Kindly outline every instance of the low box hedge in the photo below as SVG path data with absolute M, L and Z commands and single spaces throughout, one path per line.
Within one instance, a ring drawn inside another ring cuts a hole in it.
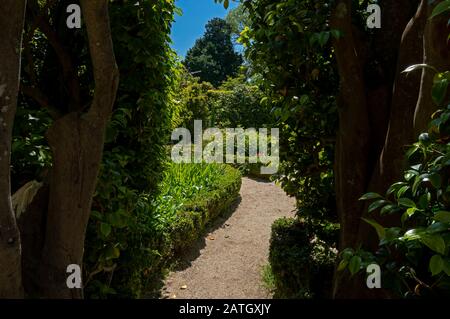
M 220 215 L 226 211 L 234 201 L 238 198 L 242 182 L 241 177 L 241 173 L 236 169 L 226 165 L 224 174 L 217 180 L 215 189 L 211 191 L 202 191 L 194 198 L 184 205 L 177 215 L 176 221 L 171 226 L 170 235 L 173 245 L 174 251 L 178 251 L 191 245 L 203 235 L 208 223 L 212 222 Z
M 331 298 L 328 294 L 332 283 L 332 279 L 336 254 L 326 243 L 315 236 L 302 221 L 297 218 L 282 218 L 275 221 L 272 227 L 272 232 L 269 257 L 270 267 L 274 284 L 274 298 L 281 299 L 299 299 L 320 298 Z

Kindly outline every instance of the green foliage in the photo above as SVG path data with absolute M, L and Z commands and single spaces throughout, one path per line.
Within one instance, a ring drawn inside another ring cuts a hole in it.
M 262 271 L 261 270 L 261 275 L 263 282 L 264 287 L 268 290 L 273 293 L 275 293 L 276 289 L 275 275 L 274 277 L 274 275 L 271 267 L 270 264 L 266 264 L 268 265 L 264 265 Z
M 182 72 L 182 79 L 175 95 L 177 101 L 181 110 L 179 126 L 185 127 L 193 131 L 193 126 L 194 120 L 203 120 L 203 127 L 234 128 L 254 128 L 271 127 L 275 121 L 270 109 L 266 103 L 260 103 L 263 99 L 264 95 L 256 79 L 249 80 L 242 74 L 224 81 L 221 86 L 216 89 L 210 84 L 206 82 L 200 82 L 200 79 L 192 76 L 187 72 Z
M 208 223 L 229 207 L 230 203 L 235 200 L 240 190 L 241 176 L 237 170 L 223 164 L 171 164 L 165 172 L 156 197 L 143 193 L 139 195 L 131 192 L 116 194 L 118 201 L 126 206 L 115 211 L 93 211 L 90 228 L 96 241 L 91 240 L 86 262 L 95 264 L 88 276 L 87 292 L 91 298 L 102 298 L 114 295 L 121 297 L 141 297 L 151 289 L 163 274 L 165 268 L 169 266 L 175 251 L 187 246 L 200 237 Z
M 87 296 L 98 297 L 118 293 L 122 295 L 132 286 L 129 296 L 137 291 L 142 282 L 140 272 L 144 272 L 143 265 L 150 265 L 156 268 L 160 253 L 168 250 L 158 232 L 150 222 L 154 219 L 150 203 L 162 178 L 167 159 L 165 146 L 168 141 L 178 107 L 172 100 L 173 91 L 179 78 L 179 68 L 175 53 L 171 50 L 169 36 L 175 8 L 174 1 L 161 1 L 145 0 L 138 3 L 128 2 L 111 2 L 110 9 L 112 30 L 115 52 L 119 68 L 122 75 L 112 118 L 107 130 L 104 153 L 101 170 L 93 203 L 93 211 L 87 233 L 85 252 L 85 278 Z M 156 269 L 148 267 L 144 269 L 148 272 Z
M 13 192 L 31 180 L 43 177 L 44 171 L 51 166 L 51 153 L 47 142 L 45 138 L 45 134 L 52 122 L 47 112 L 42 110 L 37 110 L 22 102 L 22 106 L 18 108 L 13 132 L 11 169 L 12 181 L 12 186 Z
M 450 0 L 444 0 L 435 7 L 432 13 L 430 18 L 433 18 L 437 16 L 442 14 L 447 13 L 450 11 Z
M 236 8 L 230 10 L 227 15 L 225 20 L 229 24 L 231 28 L 232 38 L 234 43 L 236 44 L 241 32 L 245 29 L 244 28 L 250 24 L 249 16 L 248 12 L 245 8 L 241 2 Z
M 256 80 L 248 80 L 242 74 L 234 78 L 230 78 L 223 83 L 217 90 L 212 91 L 211 105 L 212 115 L 212 121 L 215 126 L 223 128 L 230 127 L 235 128 L 239 127 L 246 128 L 254 128 L 271 127 L 275 120 L 271 114 L 271 111 L 267 104 L 260 102 L 265 97 Z
M 264 94 L 261 100 L 262 108 L 271 110 L 271 114 L 281 131 L 280 152 L 282 163 L 277 180 L 288 194 L 296 197 L 298 209 L 298 220 L 279 220 L 273 226 L 270 255 L 270 262 L 276 286 L 276 297 L 285 298 L 294 298 L 329 297 L 335 256 L 334 249 L 337 243 L 338 226 L 335 205 L 333 163 L 335 151 L 334 147 L 337 128 L 337 113 L 336 98 L 338 87 L 338 78 L 331 47 L 331 38 L 340 36 L 338 32 L 329 29 L 329 4 L 324 1 L 259 0 L 253 1 L 246 0 L 242 3 L 248 13 L 247 26 L 243 29 L 239 41 L 244 44 L 246 61 L 250 64 L 248 70 L 258 78 Z
M 277 220 L 272 227 L 272 233 L 269 260 L 275 288 L 275 298 L 329 298 L 336 254 L 326 243 L 320 240 L 310 232 L 305 224 L 297 219 L 282 218 Z
M 360 200 L 373 200 L 369 208 L 369 213 L 379 212 L 380 216 L 389 215 L 397 217 L 397 227 L 385 227 L 373 219 L 365 219 L 377 232 L 379 239 L 379 248 L 374 254 L 363 250 L 354 251 L 349 248 L 342 253 L 341 270 L 348 268 L 353 275 L 369 263 L 376 262 L 383 268 L 384 287 L 389 288 L 399 295 L 405 297 L 423 297 L 450 296 L 450 186 L 449 182 L 450 172 L 450 104 L 434 114 L 428 130 L 420 135 L 417 142 L 406 152 L 410 165 L 404 173 L 404 180 L 395 183 L 389 188 L 384 196 L 373 193 L 364 194 Z M 447 96 L 448 72 L 435 74 L 432 97 L 438 107 L 443 107 Z M 413 66 L 406 70 L 411 71 L 427 66 Z
M 207 23 L 205 33 L 187 53 L 184 63 L 189 71 L 189 72 L 194 73 L 200 77 L 201 81 L 208 82 L 217 87 L 229 76 L 235 76 L 242 63 L 242 59 L 241 55 L 235 52 L 231 38 L 231 29 L 225 20 L 218 18 L 214 18 Z
M 335 206 L 333 164 L 335 152 L 334 148 L 337 125 L 337 113 L 336 98 L 338 87 L 338 78 L 330 43 L 332 38 L 340 35 L 329 27 L 330 6 L 323 1 L 260 0 L 254 1 L 246 1 L 242 2 L 249 14 L 249 26 L 242 31 L 240 41 L 246 46 L 246 57 L 250 64 L 250 70 L 260 76 L 265 95 L 261 103 L 271 110 L 281 129 L 281 154 L 282 163 L 278 179 L 285 191 L 297 198 L 299 215 L 318 233 L 329 226 L 329 221 L 337 222 Z M 336 243 L 336 238 L 330 240 L 331 245 Z
M 196 191 L 195 196 L 191 196 L 177 213 L 171 222 L 169 227 L 174 249 L 178 251 L 190 245 L 202 235 L 205 229 L 206 225 L 228 209 L 234 200 L 238 197 L 241 186 L 241 175 L 238 170 L 234 169 L 229 166 L 221 164 L 207 164 L 201 172 L 209 176 L 199 177 L 198 167 L 194 170 L 188 168 L 190 164 L 181 164 L 187 166 L 190 173 L 196 176 L 198 180 L 204 182 L 211 184 L 207 187 L 199 187 L 197 183 L 189 186 Z M 190 177 L 189 181 L 193 180 Z
M 212 94 L 213 86 L 207 82 L 201 82 L 199 77 L 194 77 L 187 72 L 187 70 L 183 70 L 183 78 L 178 87 L 176 97 L 181 109 L 183 110 L 180 114 L 180 121 L 179 126 L 187 128 L 193 133 L 194 120 L 202 120 L 205 126 L 208 125 L 208 126 L 212 125 L 212 117 L 211 104 L 213 93 Z

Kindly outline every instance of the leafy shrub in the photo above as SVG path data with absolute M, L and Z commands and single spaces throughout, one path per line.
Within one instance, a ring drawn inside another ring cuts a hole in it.
M 94 211 L 92 215 L 91 230 L 98 236 L 97 240 L 91 242 L 90 251 L 86 260 L 96 265 L 88 275 L 87 292 L 92 298 L 102 298 L 112 294 L 121 297 L 142 297 L 161 276 L 170 263 L 175 251 L 187 246 L 200 237 L 208 223 L 226 209 L 239 193 L 241 182 L 240 172 L 224 164 L 170 164 L 165 172 L 157 197 L 144 194 L 139 195 L 124 188 L 122 194 L 120 190 L 115 194 L 127 210 L 119 208 L 117 211 L 101 212 Z
M 193 129 L 194 120 L 202 120 L 204 125 L 212 126 L 211 119 L 211 102 L 213 86 L 207 82 L 200 82 L 199 78 L 193 76 L 184 69 L 182 69 L 182 81 L 177 89 L 177 93 L 175 97 L 180 105 L 180 107 L 183 111 L 180 115 L 181 121 L 179 125 L 189 129 L 192 133 Z
M 266 103 L 261 103 L 264 97 L 263 92 L 260 87 L 260 81 L 256 78 L 247 79 L 242 73 L 234 78 L 228 78 L 218 89 L 211 92 L 211 113 L 212 121 L 215 126 L 222 128 L 230 127 L 235 128 L 239 127 L 246 128 L 253 128 L 272 127 L 275 123 L 275 119 L 269 107 Z
M 374 193 L 367 193 L 360 199 L 373 201 L 368 208 L 369 214 L 378 211 L 382 217 L 388 215 L 396 219 L 395 227 L 385 227 L 372 218 L 365 219 L 376 231 L 379 237 L 379 245 L 374 253 L 363 247 L 357 250 L 347 249 L 341 253 L 342 260 L 339 267 L 340 270 L 348 269 L 352 275 L 363 270 L 367 264 L 376 263 L 382 267 L 383 286 L 399 296 L 406 297 L 423 297 L 450 296 L 450 149 L 450 105 L 434 114 L 427 132 L 421 134 L 418 140 L 407 153 L 410 166 L 404 173 L 404 180 L 393 184 L 387 191 L 385 196 Z M 447 88 L 450 81 L 450 72 L 437 73 L 434 80 L 432 97 L 436 105 L 443 107 L 447 96 Z
M 305 220 L 313 232 L 322 232 L 326 225 L 337 222 L 333 164 L 334 160 L 336 135 L 338 120 L 336 97 L 338 93 L 338 73 L 336 69 L 330 40 L 338 35 L 337 31 L 330 30 L 328 20 L 330 5 L 322 1 L 258 0 L 253 1 L 245 0 L 243 4 L 248 12 L 250 24 L 241 34 L 240 40 L 245 46 L 246 58 L 250 61 L 252 73 L 261 78 L 261 85 L 265 96 L 260 102 L 271 110 L 281 130 L 280 154 L 282 163 L 279 173 L 278 180 L 285 191 L 290 195 L 296 197 L 299 217 Z
M 216 171 L 222 173 L 216 177 L 214 184 L 207 189 L 199 190 L 198 193 L 184 204 L 182 209 L 177 212 L 176 221 L 170 224 L 170 229 L 171 237 L 175 250 L 179 250 L 190 245 L 202 235 L 207 224 L 229 208 L 233 201 L 238 197 L 241 186 L 241 175 L 239 171 L 227 165 L 213 164 L 207 164 L 216 166 L 220 169 Z
M 303 222 L 295 218 L 283 218 L 277 220 L 272 227 L 272 233 L 269 259 L 275 285 L 275 298 L 326 298 L 330 297 L 331 283 L 336 255 L 335 251 L 330 249 L 327 244 L 320 240 L 310 232 Z
M 324 251 L 330 251 L 337 246 L 338 233 L 339 229 L 336 206 L 334 175 L 335 146 L 338 123 L 338 114 L 336 98 L 339 89 L 338 74 L 331 44 L 331 38 L 340 36 L 338 31 L 329 29 L 329 11 L 331 6 L 324 1 L 256 0 L 243 0 L 243 5 L 249 13 L 249 26 L 242 31 L 240 41 L 245 45 L 245 55 L 251 66 L 250 71 L 259 78 L 264 95 L 261 101 L 262 105 L 271 110 L 280 128 L 280 153 L 281 165 L 277 179 L 286 193 L 297 198 L 297 217 L 302 221 L 295 231 L 283 233 L 281 225 L 274 224 L 274 230 L 278 230 L 288 238 L 288 233 L 297 238 L 299 244 L 292 240 L 291 247 L 275 240 L 272 249 L 272 268 L 277 279 L 279 295 L 283 297 L 293 297 L 328 296 L 327 293 L 315 291 L 316 274 L 308 269 L 302 271 L 314 257 L 314 247 L 323 247 Z M 290 261 L 283 262 L 282 251 Z M 318 244 L 309 244 L 314 240 Z M 331 276 L 332 270 L 327 273 Z
M 135 278 L 136 284 L 141 282 L 139 273 L 142 265 L 154 265 L 163 246 L 155 220 L 152 216 L 150 202 L 156 194 L 158 185 L 162 179 L 167 160 L 165 148 L 178 107 L 171 99 L 174 88 L 177 84 L 179 71 L 175 53 L 170 49 L 169 36 L 175 8 L 174 1 L 157 0 L 145 0 L 138 3 L 126 2 L 112 2 L 110 8 L 112 31 L 116 57 L 121 74 L 127 74 L 121 79 L 112 118 L 107 129 L 102 166 L 92 207 L 92 215 L 87 231 L 84 266 L 86 290 L 86 295 L 90 297 L 102 297 L 112 294 L 129 294 L 124 287 L 130 285 L 122 278 Z M 154 251 L 148 248 L 159 247 Z M 133 287 L 133 291 L 141 290 Z M 138 270 L 133 273 L 130 269 Z

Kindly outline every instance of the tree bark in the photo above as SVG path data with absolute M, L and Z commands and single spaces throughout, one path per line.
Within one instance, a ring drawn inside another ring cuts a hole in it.
M 355 41 L 352 30 L 351 19 L 351 0 L 342 0 L 338 2 L 331 21 L 331 28 L 340 30 L 344 33 L 343 37 L 335 40 L 334 44 L 340 77 L 340 88 L 341 94 L 339 104 L 339 119 L 340 127 L 337 138 L 336 165 L 336 193 L 338 214 L 341 222 L 341 247 L 348 247 L 353 246 L 355 239 L 351 234 L 355 235 L 359 222 L 359 216 L 362 206 L 358 199 L 366 188 L 366 181 L 369 146 L 369 130 L 366 98 L 362 67 L 355 49 Z
M 12 131 L 17 105 L 20 78 L 21 60 L 22 34 L 25 16 L 26 0 L 1 0 L 0 5 L 0 119 L 0 298 L 19 298 L 23 296 L 21 269 L 21 247 L 20 236 L 11 202 L 11 184 L 10 169 L 11 153 Z
M 89 39 L 89 44 L 95 80 L 95 90 L 92 105 L 87 113 L 73 112 L 57 120 L 48 132 L 48 139 L 53 155 L 53 166 L 50 178 L 50 184 L 49 205 L 45 240 L 40 274 L 43 286 L 43 296 L 50 298 L 83 298 L 82 289 L 70 289 L 66 286 L 67 266 L 71 264 L 76 264 L 82 267 L 85 234 L 91 208 L 92 197 L 95 189 L 103 151 L 105 129 L 110 118 L 118 86 L 118 70 L 114 55 L 108 12 L 108 0 L 82 0 L 81 5 Z
M 423 63 L 430 65 L 442 72 L 450 70 L 450 49 L 447 36 L 450 31 L 450 27 L 448 23 L 448 16 L 444 15 L 440 15 L 432 19 L 428 19 L 425 28 L 423 40 Z M 438 108 L 433 102 L 431 93 L 435 72 L 427 68 L 422 71 L 421 87 L 414 115 L 414 132 L 416 137 L 427 129 L 432 115 Z M 434 7 L 439 3 L 427 4 L 427 16 L 430 17 Z
M 379 30 L 375 30 L 371 37 L 364 33 L 366 40 L 371 46 L 368 52 L 365 64 L 366 86 L 368 111 L 371 136 L 370 161 L 369 169 L 372 171 L 377 167 L 379 156 L 385 145 L 385 141 L 390 121 L 389 121 L 392 110 L 392 105 L 393 87 L 397 72 L 399 57 L 399 51 L 401 44 L 401 39 L 405 29 L 412 16 L 417 8 L 417 2 L 414 7 L 413 1 L 409 0 L 382 0 L 378 2 L 382 9 L 381 22 L 383 27 Z
M 375 172 L 371 188 L 375 191 L 380 192 L 385 189 L 394 181 L 399 179 L 405 166 L 404 155 L 406 146 L 414 142 L 413 121 L 414 109 L 417 102 L 418 94 L 420 87 L 420 73 L 414 73 L 408 74 L 401 73 L 410 65 L 422 63 L 423 47 L 422 42 L 427 14 L 426 6 L 427 6 L 426 0 L 422 0 L 415 15 L 410 21 L 405 29 L 401 40 L 396 74 L 396 78 L 393 89 L 392 104 L 388 132 L 386 138 L 384 148 L 379 161 L 378 168 Z
M 400 44 L 396 74 L 396 78 L 393 88 L 393 92 L 388 130 L 383 148 L 380 154 L 376 154 L 378 159 L 377 164 L 372 174 L 370 183 L 367 191 L 380 193 L 383 194 L 392 183 L 401 179 L 402 173 L 406 165 L 405 154 L 408 145 L 411 145 L 415 140 L 414 135 L 413 122 L 415 105 L 416 105 L 420 87 L 420 72 L 408 74 L 401 73 L 409 66 L 415 64 L 422 63 L 423 49 L 422 41 L 427 15 L 427 1 L 423 0 L 419 6 L 416 13 L 405 28 Z M 358 242 L 364 243 L 365 247 L 375 249 L 378 245 L 378 238 L 372 227 L 363 221 L 360 221 L 358 238 Z M 390 216 L 378 217 L 371 214 L 371 218 L 375 218 L 379 222 L 384 225 L 393 227 L 398 225 L 399 218 L 396 216 Z M 362 216 L 368 215 L 367 208 L 367 204 L 362 212 Z
M 336 164 L 336 194 L 341 225 L 340 248 L 355 247 L 360 244 L 367 245 L 377 245 L 377 234 L 361 220 L 367 209 L 367 203 L 357 201 L 366 192 L 375 188 L 382 193 L 395 175 L 391 169 L 386 173 L 384 164 L 391 165 L 394 160 L 397 167 L 401 165 L 404 155 L 401 143 L 412 140 L 413 109 L 417 99 L 420 78 L 405 80 L 404 75 L 399 73 L 408 65 L 421 62 L 421 47 L 419 39 L 425 20 L 424 15 L 420 16 L 421 20 L 414 19 L 408 23 L 414 9 L 408 1 L 396 2 L 383 0 L 383 30 L 374 34 L 373 47 L 360 51 L 358 43 L 349 36 L 351 25 L 351 15 L 341 15 L 346 21 L 338 20 L 344 0 L 336 5 L 330 27 L 344 31 L 344 43 L 334 44 L 341 82 L 341 106 L 339 114 L 340 126 L 338 137 Z M 341 273 L 336 273 L 334 283 L 333 296 L 337 298 L 373 297 L 375 293 L 365 288 L 365 279 L 361 277 L 351 279 Z M 376 291 L 376 296 L 388 297 L 385 291 Z M 365 79 L 361 80 L 360 70 L 364 71 Z M 345 5 L 350 6 L 350 1 Z

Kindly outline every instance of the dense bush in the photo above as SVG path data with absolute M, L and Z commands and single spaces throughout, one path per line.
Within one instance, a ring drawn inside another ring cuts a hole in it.
M 321 267 L 317 257 L 321 254 L 314 251 L 319 248 L 329 252 L 337 247 L 339 227 L 337 223 L 336 202 L 334 188 L 334 168 L 335 140 L 338 123 L 336 99 L 338 91 L 338 80 L 330 40 L 339 34 L 329 30 L 327 6 L 311 1 L 284 1 L 264 0 L 251 1 L 245 0 L 243 4 L 248 12 L 249 25 L 242 31 L 240 40 L 245 46 L 245 54 L 250 64 L 249 70 L 259 78 L 264 94 L 261 102 L 264 107 L 272 110 L 272 114 L 281 130 L 280 145 L 281 166 L 277 178 L 286 193 L 297 198 L 298 215 L 299 221 L 279 221 L 274 224 L 271 252 L 271 264 L 277 288 L 277 297 L 304 298 L 314 295 L 318 297 L 328 297 L 331 290 L 332 258 L 328 256 Z M 321 277 L 326 278 L 324 285 L 319 288 Z
M 295 218 L 283 218 L 277 220 L 272 227 L 272 233 L 269 259 L 275 287 L 274 298 L 331 298 L 330 294 L 335 261 L 336 257 L 336 252 L 328 247 L 328 245 L 319 239 L 309 230 L 305 223 Z
M 257 78 L 251 79 L 247 79 L 242 73 L 233 78 L 228 78 L 220 87 L 214 88 L 209 82 L 201 82 L 200 79 L 189 74 L 186 70 L 182 70 L 182 79 L 175 95 L 175 99 L 183 111 L 180 115 L 181 122 L 180 126 L 193 130 L 193 120 L 202 120 L 204 127 L 233 128 L 241 127 L 244 128 L 251 128 L 272 127 L 275 122 L 275 119 L 268 105 L 261 103 L 264 97 Z
M 192 76 L 184 67 L 182 70 L 182 78 L 176 92 L 176 96 L 175 97 L 180 109 L 184 110 L 180 114 L 180 127 L 188 128 L 192 133 L 194 120 L 202 120 L 204 126 L 212 126 L 213 124 L 211 120 L 211 103 L 213 86 L 207 82 L 201 82 L 199 78 Z
M 283 188 L 288 194 L 296 197 L 298 202 L 298 214 L 313 227 L 319 228 L 337 220 L 335 204 L 333 163 L 335 150 L 335 139 L 337 128 L 337 114 L 336 97 L 338 90 L 338 79 L 331 47 L 330 39 L 334 36 L 338 36 L 337 32 L 330 32 L 328 22 L 328 6 L 310 1 L 284 1 L 264 0 L 251 1 L 245 0 L 243 4 L 248 12 L 250 24 L 242 33 L 240 41 L 246 46 L 246 57 L 251 65 L 250 70 L 260 76 L 265 96 L 262 101 L 263 105 L 272 110 L 281 130 L 281 159 L 283 163 L 280 172 L 279 180 Z
M 170 47 L 170 40 L 169 36 L 175 8 L 174 1 L 155 1 L 145 0 L 137 4 L 130 2 L 112 2 L 110 9 L 112 32 L 117 62 L 122 75 L 112 118 L 107 131 L 101 171 L 93 202 L 91 219 L 87 232 L 84 264 L 86 291 L 89 297 L 100 297 L 116 293 L 134 295 L 141 291 L 141 273 L 146 265 L 155 265 L 161 250 L 167 250 L 158 236 L 159 230 L 150 223 L 154 220 L 150 203 L 156 194 L 168 160 L 165 147 L 168 142 L 173 124 L 177 119 L 179 106 L 173 99 L 174 88 L 178 85 L 180 71 L 176 55 Z M 151 267 L 147 267 L 148 272 L 154 271 Z M 155 251 L 152 247 L 159 247 Z
M 140 297 L 151 289 L 151 284 L 161 278 L 163 270 L 168 266 L 175 251 L 190 244 L 201 236 L 207 223 L 223 212 L 238 195 L 241 183 L 241 176 L 238 171 L 226 165 L 216 164 L 171 164 L 164 174 L 164 178 L 159 187 L 159 195 L 155 198 L 149 195 L 117 192 L 117 198 L 130 212 L 120 210 L 114 213 L 104 214 L 94 211 L 91 225 L 99 238 L 90 244 L 92 251 L 100 251 L 100 258 L 96 255 L 88 255 L 94 257 L 87 262 L 103 263 L 103 273 L 92 272 L 87 291 L 93 298 L 114 295 L 121 297 Z
M 385 196 L 375 193 L 367 193 L 360 199 L 373 201 L 368 208 L 368 213 L 379 212 L 378 220 L 389 215 L 395 222 L 389 226 L 384 226 L 370 216 L 364 220 L 375 229 L 379 238 L 378 248 L 374 251 L 367 247 L 357 250 L 348 248 L 342 252 L 339 270 L 348 269 L 352 275 L 364 269 L 368 264 L 377 263 L 382 267 L 383 288 L 387 288 L 397 296 L 408 297 L 450 297 L 450 149 L 450 105 L 444 105 L 450 80 L 450 72 L 440 73 L 436 71 L 432 93 L 433 102 L 442 109 L 434 114 L 428 130 L 420 135 L 418 140 L 406 154 L 410 165 L 405 171 L 403 180 L 393 184 L 387 191 Z M 421 66 L 408 68 L 414 70 Z
M 238 197 L 241 186 L 241 175 L 239 171 L 229 166 L 221 164 L 203 164 L 205 170 L 200 172 L 197 170 L 189 169 L 189 163 L 186 169 L 190 172 L 189 185 L 184 185 L 184 190 L 191 189 L 195 194 L 186 199 L 186 201 L 173 217 L 175 217 L 168 225 L 175 250 L 179 250 L 190 245 L 194 241 L 198 239 L 203 233 L 207 224 L 229 208 L 233 201 Z M 208 177 L 198 173 L 206 175 L 209 170 L 215 173 L 210 173 Z M 201 186 L 200 182 L 205 183 L 204 187 Z M 197 184 L 190 181 L 198 180 Z M 164 205 L 159 204 L 159 207 L 164 207 Z
M 237 128 L 235 127 L 252 128 L 270 127 L 276 122 L 268 105 L 260 102 L 264 99 L 264 95 L 259 85 L 260 81 L 256 78 L 250 79 L 241 74 L 233 78 L 229 78 L 216 90 L 212 91 L 211 106 L 211 113 L 212 121 L 215 126 L 223 128 L 228 127 Z

